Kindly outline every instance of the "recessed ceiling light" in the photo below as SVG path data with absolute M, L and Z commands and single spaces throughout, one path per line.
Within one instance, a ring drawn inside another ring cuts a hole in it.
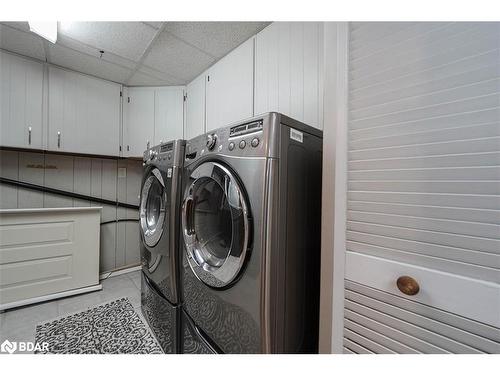
M 57 21 L 28 21 L 29 27 L 31 31 L 48 40 L 53 43 L 56 43 L 57 39 Z

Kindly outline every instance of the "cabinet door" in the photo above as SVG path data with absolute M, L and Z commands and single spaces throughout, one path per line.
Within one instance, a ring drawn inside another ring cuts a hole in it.
M 86 106 L 88 110 L 86 117 L 87 123 L 87 134 L 92 140 L 86 144 L 87 152 L 92 154 L 111 155 L 119 156 L 120 138 L 119 140 L 120 126 L 120 96 L 121 86 L 117 84 L 102 80 L 86 78 L 85 83 L 86 94 L 85 99 Z
M 102 155 L 119 155 L 120 119 L 120 85 L 95 78 L 57 68 L 49 67 L 49 113 L 48 146 L 49 150 Z
M 182 139 L 184 135 L 183 129 L 184 115 L 184 87 L 171 87 L 159 88 L 155 90 L 155 117 L 154 144 L 159 144 L 159 143 L 176 139 Z
M 254 39 L 252 38 L 240 46 L 209 69 L 207 79 L 207 93 L 206 110 L 207 120 L 206 127 L 207 131 L 221 127 L 233 122 L 253 116 L 253 69 Z
M 185 87 L 187 92 L 186 107 L 186 122 L 185 135 L 186 139 L 190 139 L 204 133 L 205 131 L 205 119 L 206 79 L 206 74 L 202 74 Z
M 126 106 L 128 112 L 126 129 L 126 156 L 131 157 L 142 157 L 144 152 L 147 148 L 147 144 L 153 145 L 154 137 L 154 115 L 155 93 L 153 89 L 143 88 L 135 88 L 131 87 L 129 91 L 128 99 L 125 108 Z
M 42 104 L 43 82 L 43 64 L 25 59 L 5 53 L 0 53 L 1 86 L 0 91 L 0 145 L 4 146 L 30 148 L 42 148 Z

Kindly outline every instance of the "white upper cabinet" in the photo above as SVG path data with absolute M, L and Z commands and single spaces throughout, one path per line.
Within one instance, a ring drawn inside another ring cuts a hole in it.
M 323 109 L 322 96 L 323 44 L 323 22 L 275 22 L 255 36 L 255 115 L 271 111 L 277 111 L 322 130 L 322 113 Z
M 0 51 L 0 146 L 31 148 L 39 149 L 43 147 L 42 116 L 43 78 L 43 64 L 6 53 Z
M 253 94 L 254 38 L 251 38 L 222 59 L 209 69 L 207 73 L 206 102 L 206 130 L 209 131 L 226 125 L 232 122 L 247 118 L 253 116 Z
M 128 90 L 128 97 L 124 104 L 124 115 L 126 111 L 126 121 L 124 121 L 124 156 L 131 157 L 142 157 L 144 152 L 147 148 L 148 144 L 153 146 L 154 138 L 155 112 L 155 92 L 152 88 L 130 87 Z
M 124 116 L 123 139 L 124 149 L 123 156 L 128 157 L 143 157 L 143 154 L 147 147 L 171 140 L 184 138 L 184 98 L 185 86 L 173 86 L 171 87 L 132 87 L 125 89 L 126 94 L 124 97 Z
M 171 87 L 156 88 L 154 92 L 155 97 L 154 144 L 158 144 L 162 142 L 178 139 L 182 139 L 184 136 L 184 90 L 184 86 L 175 86 Z
M 49 71 L 48 130 L 48 150 L 103 155 L 119 156 L 120 138 L 120 97 L 121 85 L 99 79 L 50 66 Z
M 202 74 L 185 87 L 187 93 L 186 106 L 186 111 L 185 138 L 188 140 L 204 133 L 205 131 L 205 107 L 206 91 L 205 93 L 206 85 L 206 74 Z

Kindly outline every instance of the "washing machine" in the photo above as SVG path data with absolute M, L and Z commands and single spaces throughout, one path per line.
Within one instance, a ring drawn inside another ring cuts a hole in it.
M 181 225 L 183 241 L 182 258 L 183 327 L 181 335 L 184 352 L 249 353 L 316 353 L 318 349 L 320 266 L 321 190 L 322 132 L 312 127 L 278 113 L 270 113 L 221 128 L 187 142 L 184 163 L 182 217 Z
M 149 148 L 144 154 L 144 166 L 140 200 L 141 263 L 142 267 L 141 296 L 141 306 L 143 314 L 165 353 L 179 353 L 181 349 L 179 338 L 181 326 L 180 289 L 180 257 L 179 250 L 180 228 L 180 213 L 182 181 L 182 169 L 185 145 L 184 139 L 168 142 Z

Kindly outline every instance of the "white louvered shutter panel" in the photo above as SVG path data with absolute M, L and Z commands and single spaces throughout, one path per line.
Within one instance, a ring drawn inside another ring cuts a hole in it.
M 351 23 L 349 33 L 349 84 L 347 242 L 344 352 L 453 353 L 500 352 L 500 41 L 500 23 Z M 395 281 L 401 275 L 413 276 L 419 283 L 421 290 L 416 296 L 407 296 L 397 289 Z

